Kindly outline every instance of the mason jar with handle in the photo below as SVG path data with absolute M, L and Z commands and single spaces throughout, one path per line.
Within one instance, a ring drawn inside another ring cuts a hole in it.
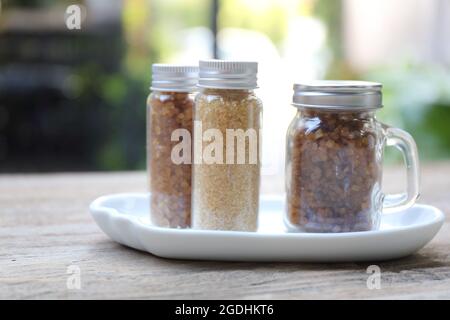
M 375 116 L 376 110 L 382 107 L 382 84 L 359 81 L 316 81 L 309 83 L 294 84 L 293 105 L 298 109 L 297 113 L 290 125 L 287 133 L 286 188 L 287 200 L 285 223 L 290 231 L 321 232 L 349 232 L 375 230 L 379 228 L 381 214 L 405 209 L 413 205 L 419 194 L 419 164 L 417 148 L 413 138 L 405 131 L 380 123 Z M 382 192 L 383 151 L 386 145 L 395 147 L 402 152 L 407 170 L 407 190 L 402 194 L 387 195 Z

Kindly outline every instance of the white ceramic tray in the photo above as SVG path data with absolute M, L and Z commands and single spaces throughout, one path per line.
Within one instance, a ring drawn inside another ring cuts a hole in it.
M 283 214 L 284 202 L 282 197 L 262 197 L 260 207 L 259 232 L 214 231 L 187 229 L 171 229 L 152 226 L 149 217 L 149 194 L 118 194 L 100 197 L 91 204 L 90 211 L 98 226 L 112 239 L 121 244 L 165 258 L 240 261 L 293 261 L 320 262 L 384 260 L 398 258 L 412 254 L 427 244 L 438 232 L 444 221 L 444 214 L 438 209 L 428 205 L 418 204 L 407 210 L 383 216 L 380 230 L 364 232 L 327 234 L 311 233 L 287 233 L 283 224 Z

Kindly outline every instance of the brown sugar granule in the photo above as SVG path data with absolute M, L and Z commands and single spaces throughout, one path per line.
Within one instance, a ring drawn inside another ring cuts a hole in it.
M 217 89 L 207 89 L 196 97 L 195 112 L 195 121 L 202 121 L 202 131 L 210 129 L 219 129 L 224 138 L 223 153 L 224 164 L 194 164 L 193 177 L 193 227 L 201 229 L 247 231 L 256 231 L 259 203 L 260 167 L 259 156 L 256 164 L 249 163 L 249 150 L 248 143 L 245 152 L 246 164 L 226 164 L 226 138 L 226 129 L 253 129 L 259 134 L 262 106 L 258 98 L 252 93 L 245 90 Z M 194 136 L 202 135 L 202 132 L 194 132 Z M 203 142 L 203 149 L 210 143 Z M 260 147 L 259 135 L 258 137 L 258 151 Z M 198 152 L 194 145 L 194 152 Z
M 302 110 L 300 120 L 294 121 L 290 129 L 288 137 L 287 186 L 287 217 L 289 226 L 301 230 L 309 232 L 346 232 L 371 230 L 379 222 L 375 220 L 381 204 L 381 170 L 382 144 L 378 143 L 377 126 L 372 114 L 368 112 L 322 111 L 310 109 Z
M 192 123 L 193 101 L 188 93 L 168 92 L 154 92 L 150 97 L 148 103 L 148 140 L 147 144 L 148 152 L 148 165 L 150 180 L 151 202 L 151 219 L 153 224 L 163 227 L 175 227 L 185 228 L 190 226 L 191 216 L 191 164 L 176 164 L 172 162 L 171 156 L 172 148 L 180 141 L 171 141 L 171 133 L 177 129 L 187 129 L 192 135 Z

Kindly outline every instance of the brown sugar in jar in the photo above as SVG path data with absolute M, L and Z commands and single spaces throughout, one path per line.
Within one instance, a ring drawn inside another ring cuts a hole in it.
M 327 112 L 315 110 L 302 110 L 301 115 L 301 120 L 295 123 L 290 132 L 289 159 L 289 167 L 288 220 L 291 225 L 296 225 L 309 232 L 342 232 L 371 230 L 376 222 L 372 213 L 374 209 L 379 203 L 381 174 L 380 162 L 381 152 L 377 142 L 378 138 L 374 125 L 371 120 L 373 114 L 365 112 Z
M 172 160 L 172 149 L 181 142 L 178 140 L 172 141 L 172 132 L 181 129 L 191 137 L 193 122 L 192 116 L 193 110 L 193 97 L 191 93 L 195 89 L 197 71 L 197 67 L 162 65 L 153 65 L 153 73 L 152 92 L 148 99 L 147 118 L 147 164 L 149 175 L 149 182 L 151 194 L 150 205 L 150 217 L 153 224 L 162 227 L 184 228 L 190 227 L 191 221 L 191 162 L 179 163 Z
M 381 212 L 391 212 L 405 209 L 413 204 L 418 195 L 418 157 L 415 142 L 407 132 L 378 122 L 374 112 L 382 106 L 381 84 L 361 81 L 313 81 L 315 82 L 294 85 L 293 105 L 297 108 L 297 113 L 288 130 L 287 139 L 286 170 L 286 190 L 287 200 L 285 223 L 290 231 L 321 232 L 350 232 L 376 230 L 380 227 Z M 407 171 L 407 191 L 401 194 L 387 195 L 382 193 L 382 159 L 385 145 L 394 146 L 403 153 Z
M 193 227 L 201 229 L 247 231 L 256 231 L 259 205 L 260 165 L 259 158 L 251 164 L 250 146 L 245 144 L 244 157 L 244 163 L 194 164 L 193 173 Z M 256 134 L 260 131 L 262 105 L 258 98 L 250 90 L 231 90 L 203 89 L 197 97 L 195 107 L 195 121 L 201 121 L 203 132 L 211 129 L 219 130 L 225 138 L 227 130 L 234 129 L 245 131 L 253 129 Z M 228 140 L 226 140 L 221 150 L 222 154 L 226 154 Z M 260 149 L 260 142 L 255 141 L 256 151 Z M 208 142 L 202 142 L 202 149 L 207 148 Z M 197 128 L 193 130 L 195 135 L 201 135 Z M 196 145 L 194 145 L 194 151 L 199 152 Z M 236 142 L 234 150 L 238 147 Z
M 199 65 L 199 93 L 196 98 L 194 110 L 194 117 L 196 124 L 194 128 L 194 134 L 195 138 L 203 137 L 200 142 L 194 144 L 194 156 L 201 159 L 194 162 L 193 171 L 192 213 L 193 228 L 211 230 L 221 230 L 253 232 L 257 230 L 259 203 L 260 174 L 261 166 L 259 154 L 261 147 L 260 134 L 262 115 L 262 103 L 253 90 L 257 87 L 257 63 L 253 62 L 214 60 L 200 60 Z M 212 145 L 218 145 L 214 152 L 208 153 L 208 148 Z M 208 133 L 216 133 L 213 139 L 205 139 Z M 209 159 L 212 153 L 215 159 Z M 216 142 L 222 140 L 221 144 Z

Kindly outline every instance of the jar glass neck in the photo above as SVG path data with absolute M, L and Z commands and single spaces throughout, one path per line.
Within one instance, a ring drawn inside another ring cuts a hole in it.
M 181 95 L 186 94 L 190 94 L 195 92 L 193 91 L 187 91 L 189 90 L 183 91 L 177 91 L 165 90 L 155 89 L 151 91 L 153 94 L 160 95 L 174 95 L 179 94 Z
M 202 88 L 203 87 L 199 88 L 199 90 L 201 93 L 208 94 L 235 94 L 239 95 L 244 94 L 252 94 L 254 93 L 254 89 L 237 89 L 217 88 Z
M 336 110 L 330 109 L 308 108 L 298 108 L 297 114 L 305 118 L 325 118 L 350 119 L 348 118 L 355 119 L 367 119 L 374 118 L 376 110 L 370 109 L 366 110 L 362 109 L 358 110 Z

